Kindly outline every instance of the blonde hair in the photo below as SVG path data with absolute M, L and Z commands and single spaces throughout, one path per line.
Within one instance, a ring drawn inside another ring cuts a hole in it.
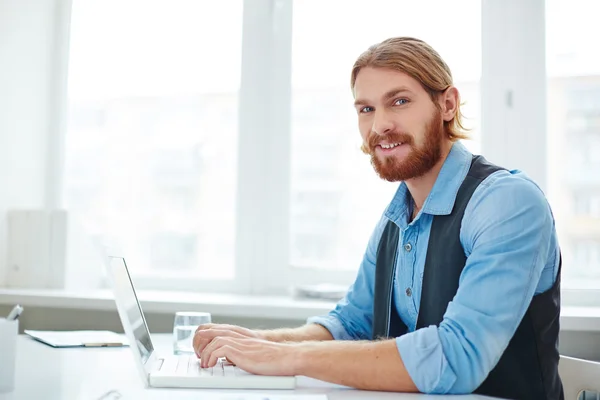
M 440 108 L 436 98 L 453 84 L 453 80 L 450 69 L 440 56 L 433 48 L 423 41 L 412 37 L 395 37 L 374 45 L 359 56 L 353 67 L 351 77 L 351 89 L 354 90 L 356 79 L 359 72 L 363 67 L 386 68 L 402 72 L 417 80 L 428 93 L 435 106 Z M 444 127 L 450 140 L 468 139 L 467 130 L 463 124 L 463 117 L 460 107 L 460 98 L 455 116 L 451 121 L 444 121 Z

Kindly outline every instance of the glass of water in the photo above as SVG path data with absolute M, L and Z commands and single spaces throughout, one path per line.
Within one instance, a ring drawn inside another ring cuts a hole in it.
M 176 312 L 174 321 L 173 336 L 173 348 L 174 354 L 187 354 L 194 353 L 193 344 L 193 339 L 195 332 L 199 325 L 211 323 L 211 314 L 204 312 Z

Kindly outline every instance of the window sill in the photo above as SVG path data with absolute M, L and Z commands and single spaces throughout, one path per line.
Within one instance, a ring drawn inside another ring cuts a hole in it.
M 326 314 L 336 304 L 331 302 L 299 299 L 283 296 L 260 296 L 225 294 L 204 294 L 180 292 L 140 290 L 138 294 L 145 312 L 152 313 L 172 313 L 182 310 L 192 310 L 205 311 L 220 317 L 238 317 L 289 320 L 304 320 L 311 316 Z M 25 307 L 69 308 L 73 309 L 114 310 L 115 306 L 111 290 L 103 290 L 83 292 L 36 289 L 8 289 L 0 288 L 0 305 L 13 305 L 18 303 Z M 561 316 L 561 331 L 591 331 L 600 332 L 600 307 L 575 307 L 563 306 Z
M 323 301 L 296 299 L 284 296 L 259 296 L 228 294 L 196 293 L 141 290 L 137 293 L 145 313 L 172 313 L 183 310 L 209 312 L 213 315 L 224 317 L 237 317 L 291 320 L 304 320 L 310 316 L 321 315 L 326 313 L 334 307 L 335 303 Z M 13 305 L 18 303 L 25 307 L 39 307 L 110 311 L 116 309 L 112 292 L 108 290 L 101 290 L 81 292 L 61 290 L 39 289 L 12 289 L 0 288 L 0 305 Z

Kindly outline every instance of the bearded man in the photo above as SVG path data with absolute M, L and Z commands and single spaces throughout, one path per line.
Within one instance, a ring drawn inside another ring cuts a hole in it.
M 558 350 L 561 256 L 551 209 L 541 189 L 521 171 L 501 168 L 469 152 L 459 140 L 466 138 L 462 122 L 460 96 L 448 67 L 436 51 L 426 43 L 415 38 L 398 37 L 376 44 L 359 56 L 351 71 L 351 85 L 363 147 L 379 177 L 400 185 L 371 235 L 357 277 L 347 294 L 328 315 L 311 318 L 300 328 L 259 331 L 231 325 L 202 325 L 195 334 L 194 347 L 203 367 L 211 367 L 222 356 L 251 373 L 270 375 L 301 375 L 366 390 L 459 394 L 472 392 L 511 399 L 563 399 L 563 389 L 558 373 Z

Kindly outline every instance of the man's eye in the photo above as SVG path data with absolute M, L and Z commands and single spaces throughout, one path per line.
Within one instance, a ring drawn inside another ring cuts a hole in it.
M 402 99 L 398 99 L 393 103 L 396 105 L 402 105 L 408 103 L 408 99 L 400 98 Z
M 373 110 L 373 108 L 368 106 L 364 106 L 366 107 L 362 107 L 360 110 L 361 113 L 365 113 L 372 112 Z

